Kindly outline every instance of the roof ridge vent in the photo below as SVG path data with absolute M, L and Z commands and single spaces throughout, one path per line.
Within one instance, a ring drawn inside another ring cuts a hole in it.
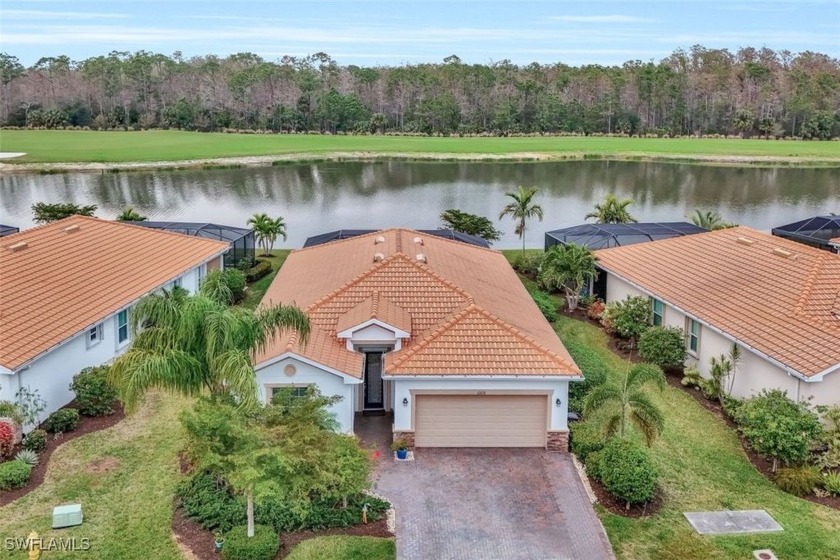
M 63 228 L 64 233 L 72 233 L 76 232 L 80 230 L 80 228 L 78 224 L 74 224 Z
M 416 259 L 417 261 L 422 263 L 426 263 L 427 261 L 426 255 L 423 253 L 419 253 L 416 255 Z
M 755 240 L 743 236 L 739 236 L 736 240 L 737 243 L 750 246 L 754 244 Z
M 374 262 L 381 262 L 385 257 L 384 253 L 378 252 L 374 254 Z
M 422 246 L 423 244 L 424 246 L 424 241 L 422 237 L 418 236 L 415 236 L 413 240 L 414 243 Z
M 375 237 L 374 242 L 376 244 L 380 244 L 385 243 L 386 240 L 385 236 L 380 235 Z
M 772 253 L 778 256 L 785 258 L 796 258 L 796 254 L 791 251 L 785 249 L 780 247 L 773 247 Z
M 12 252 L 17 252 L 27 248 L 29 243 L 25 241 L 21 241 L 8 246 L 7 245 L 7 249 Z

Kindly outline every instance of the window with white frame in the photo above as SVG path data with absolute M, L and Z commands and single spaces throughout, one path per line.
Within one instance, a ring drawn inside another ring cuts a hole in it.
M 687 325 L 686 329 L 687 335 L 687 348 L 689 352 L 696 355 L 699 351 L 701 327 L 701 325 L 698 321 L 688 318 L 687 319 Z
M 103 339 L 102 325 L 101 323 L 88 330 L 86 334 L 86 338 L 87 348 L 90 348 L 100 343 Z
M 124 346 L 129 340 L 130 333 L 129 332 L 129 310 L 126 309 L 119 312 L 116 317 L 117 333 L 117 340 L 118 346 Z
M 660 326 L 663 324 L 664 316 L 664 304 L 661 300 L 651 297 L 650 299 L 651 303 L 652 315 L 651 321 L 654 326 Z
M 292 397 L 297 398 L 301 398 L 306 396 L 309 389 L 309 385 L 280 385 L 278 386 L 273 386 L 269 388 L 270 400 L 273 400 L 274 396 L 279 392 L 283 390 L 287 390 L 291 389 L 291 393 Z
M 199 289 L 204 278 L 206 269 L 206 265 L 203 264 L 197 267 L 197 271 L 196 278 L 197 276 L 196 291 Z

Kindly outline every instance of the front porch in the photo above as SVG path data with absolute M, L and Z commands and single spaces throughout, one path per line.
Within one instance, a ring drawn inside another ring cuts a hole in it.
M 391 453 L 393 414 L 392 412 L 385 412 L 384 414 L 372 415 L 357 412 L 354 418 L 354 432 L 360 439 L 363 447 L 377 450 L 382 458 L 389 457 Z

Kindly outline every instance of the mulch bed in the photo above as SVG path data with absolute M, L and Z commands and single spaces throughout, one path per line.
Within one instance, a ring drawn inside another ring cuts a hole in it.
M 180 545 L 189 549 L 196 560 L 216 560 L 220 557 L 215 550 L 213 531 L 203 529 L 198 523 L 186 517 L 182 508 L 177 507 L 173 516 L 172 529 L 174 534 Z M 392 538 L 392 534 L 388 530 L 385 516 L 379 521 L 348 527 L 327 529 L 319 531 L 307 530 L 280 534 L 280 539 L 282 544 L 276 558 L 281 559 L 286 557 L 296 545 L 305 540 L 317 537 L 336 535 L 349 536 L 366 536 Z
M 99 417 L 89 417 L 80 415 L 79 422 L 75 430 L 71 432 L 62 434 L 58 439 L 54 438 L 52 434 L 48 435 L 46 449 L 39 453 L 39 462 L 32 470 L 30 479 L 22 488 L 0 492 L 0 506 L 3 506 L 24 496 L 35 489 L 43 483 L 52 453 L 61 445 L 83 435 L 113 427 L 125 417 L 124 411 L 121 404 L 115 402 L 114 407 L 115 412 L 110 415 Z M 14 449 L 12 457 L 24 447 L 19 443 Z M 62 408 L 76 408 L 73 402 Z

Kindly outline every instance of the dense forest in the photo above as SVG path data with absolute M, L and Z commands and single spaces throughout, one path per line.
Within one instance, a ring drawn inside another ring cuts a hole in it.
M 438 64 L 410 64 L 393 67 L 340 66 L 324 52 L 305 57 L 285 57 L 274 63 L 251 53 L 185 58 L 178 51 L 171 56 L 146 52 L 116 52 L 75 62 L 66 56 L 44 57 L 26 69 L 15 56 L 0 52 L 1 85 L 0 124 L 17 127 L 170 128 L 205 131 L 231 129 L 288 132 L 458 134 L 537 134 L 728 135 L 825 139 L 840 136 L 840 60 L 821 54 L 742 48 L 735 52 L 696 46 L 677 51 L 659 62 L 629 61 L 620 66 L 545 64 L 516 65 L 506 60 L 491 64 L 465 64 L 454 54 Z

